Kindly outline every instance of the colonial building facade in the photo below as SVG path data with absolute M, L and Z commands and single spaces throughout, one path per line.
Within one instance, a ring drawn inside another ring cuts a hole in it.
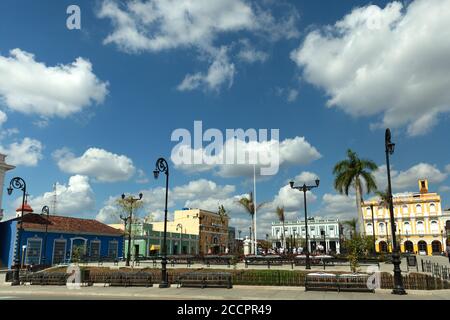
M 315 252 L 319 245 L 323 247 L 326 252 L 340 254 L 340 224 L 338 219 L 325 219 L 317 217 L 308 218 L 308 248 L 310 252 Z M 272 234 L 271 239 L 273 248 L 279 248 L 283 246 L 284 241 L 283 236 L 296 247 L 300 247 L 301 244 L 305 245 L 306 233 L 305 222 L 301 220 L 296 221 L 287 221 L 284 223 L 285 231 L 283 234 L 283 223 L 279 222 L 272 222 Z
M 419 192 L 399 194 L 393 196 L 394 215 L 397 240 L 400 244 L 401 251 L 425 255 L 440 254 L 445 250 L 444 246 L 447 241 L 446 225 L 450 219 L 450 215 L 443 214 L 440 196 L 434 192 L 429 192 L 427 179 L 419 180 Z M 392 252 L 392 242 L 390 216 L 388 206 L 380 202 L 379 198 L 364 202 L 363 206 L 363 210 L 366 232 L 367 235 L 375 235 L 376 247 L 376 252 Z
M 149 223 L 134 223 L 132 226 L 131 238 L 132 238 L 130 247 L 131 255 L 133 259 L 138 256 L 142 256 L 147 257 L 153 255 L 158 255 L 162 253 L 164 235 L 164 231 L 157 231 L 153 230 L 153 225 Z M 198 235 L 185 233 L 180 227 L 178 232 L 167 232 L 167 255 L 195 255 L 199 253 Z M 124 245 L 124 255 L 126 258 L 128 251 L 128 238 L 126 235 Z M 109 226 L 122 230 L 124 229 L 124 224 L 112 224 Z
M 215 212 L 199 209 L 184 208 L 184 209 L 174 211 L 174 221 L 167 221 L 167 231 L 177 233 L 181 228 L 184 233 L 198 235 L 199 247 L 199 254 L 220 254 L 226 252 L 229 244 L 229 232 L 228 228 L 229 218 L 228 216 L 222 216 Z M 164 231 L 164 222 L 152 222 L 154 232 L 155 231 Z
M 123 235 L 122 231 L 112 228 L 98 221 L 91 219 L 84 219 L 51 215 L 47 219 L 47 215 L 35 214 L 29 205 L 25 203 L 20 239 L 18 243 L 20 223 L 21 218 L 14 218 L 0 223 L 0 267 L 9 268 L 13 266 L 17 250 L 20 250 L 20 262 L 22 266 L 33 265 L 54 265 L 69 262 L 81 258 L 87 258 L 93 261 L 106 258 L 113 259 L 118 259 L 122 256 L 123 240 Z M 15 211 L 22 212 L 21 207 Z

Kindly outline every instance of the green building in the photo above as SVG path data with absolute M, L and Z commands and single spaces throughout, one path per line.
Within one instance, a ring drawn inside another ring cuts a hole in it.
M 141 256 L 147 256 L 158 255 L 162 253 L 164 232 L 154 231 L 152 224 L 142 223 L 137 223 L 132 225 L 131 248 L 131 252 L 133 260 L 136 255 Z M 199 246 L 198 235 L 182 233 L 183 232 L 167 232 L 167 255 L 177 255 L 181 254 L 186 255 L 196 255 L 199 251 Z M 128 235 L 124 242 L 124 246 L 125 258 L 128 252 Z

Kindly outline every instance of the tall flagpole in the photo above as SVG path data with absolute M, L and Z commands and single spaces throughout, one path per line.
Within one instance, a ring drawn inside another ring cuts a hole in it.
M 257 208 L 256 201 L 256 166 L 254 163 L 254 198 L 253 196 L 254 204 L 254 211 L 255 209 L 254 216 L 254 252 L 256 256 L 257 254 L 257 238 L 256 219 Z

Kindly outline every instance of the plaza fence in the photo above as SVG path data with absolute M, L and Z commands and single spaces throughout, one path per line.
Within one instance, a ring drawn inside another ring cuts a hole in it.
M 296 270 L 257 270 L 251 269 L 241 270 L 231 269 L 220 270 L 216 269 L 215 272 L 226 272 L 231 274 L 233 285 L 273 286 L 282 286 L 305 287 L 306 275 L 311 272 Z M 409 274 L 403 274 L 403 282 L 406 290 L 429 290 L 450 289 L 450 281 L 432 275 L 421 273 L 411 273 Z M 83 272 L 85 268 L 81 267 L 82 270 L 84 282 L 93 283 L 107 283 L 111 275 L 121 273 L 136 273 L 136 271 L 130 268 L 120 268 L 118 271 L 105 268 L 94 268 L 86 267 L 91 272 Z M 168 281 L 172 284 L 176 284 L 178 278 L 182 275 L 193 271 L 193 269 L 183 269 L 168 269 Z M 149 275 L 153 284 L 161 282 L 161 269 L 145 268 L 138 272 L 141 276 L 144 273 Z M 382 289 L 393 289 L 393 276 L 389 273 L 384 272 L 380 274 L 380 284 Z M 201 272 L 210 273 L 210 269 L 205 269 L 201 268 L 194 271 L 201 273 Z M 12 281 L 12 273 L 8 273 L 5 281 Z M 349 272 L 330 272 L 334 274 L 341 274 Z M 55 273 L 63 270 L 55 269 Z
M 426 261 L 422 260 L 421 262 L 422 272 L 430 273 L 435 277 L 448 281 L 450 280 L 450 267 L 440 265 L 437 263 L 433 263 L 430 261 L 426 260 Z

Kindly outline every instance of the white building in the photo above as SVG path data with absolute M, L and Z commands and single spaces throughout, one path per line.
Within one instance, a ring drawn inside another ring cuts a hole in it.
M 308 218 L 308 247 L 310 252 L 316 251 L 320 246 L 324 247 L 326 252 L 331 252 L 340 253 L 340 225 L 338 219 L 325 219 L 317 217 Z M 284 223 L 285 229 L 284 235 L 287 242 L 295 244 L 296 247 L 300 247 L 300 243 L 305 241 L 306 235 L 305 220 L 299 220 L 297 221 L 287 221 Z M 272 246 L 275 248 L 279 248 L 283 246 L 283 223 L 279 222 L 272 222 Z M 299 238 L 301 242 L 298 242 Z
M 3 192 L 3 191 L 5 187 L 5 181 L 4 183 L 5 174 L 6 172 L 15 168 L 14 166 L 6 164 L 5 160 L 6 156 L 7 155 L 1 154 L 0 155 L 0 221 L 3 216 L 2 202 Z

